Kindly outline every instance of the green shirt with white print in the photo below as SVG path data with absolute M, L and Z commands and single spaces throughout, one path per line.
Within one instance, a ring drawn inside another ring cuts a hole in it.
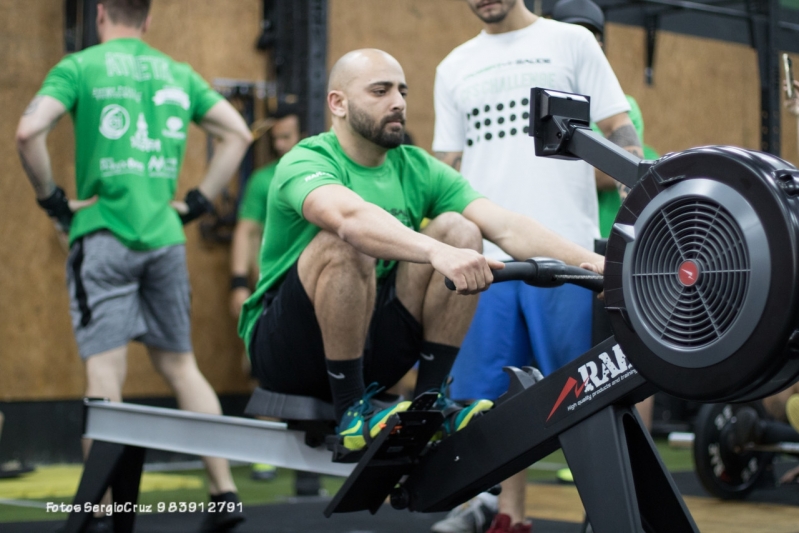
M 244 304 L 239 321 L 239 333 L 248 346 L 251 335 L 261 311 L 264 295 L 271 289 L 276 288 L 320 229 L 304 218 L 302 211 L 304 201 L 312 191 L 322 186 L 332 184 L 346 186 L 365 200 L 382 208 L 408 227 L 418 232 L 423 218 L 433 218 L 445 212 L 461 212 L 474 200 L 481 197 L 457 171 L 436 159 L 420 148 L 404 145 L 388 150 L 385 161 L 377 167 L 365 167 L 351 160 L 343 150 L 335 134 L 331 131 L 303 140 L 280 160 L 270 187 L 267 203 L 266 220 L 260 258 L 260 278 L 254 293 Z M 376 265 L 378 279 L 387 276 L 393 268 L 395 261 L 378 260 Z
M 147 250 L 184 242 L 185 238 L 178 214 L 170 205 L 176 193 L 178 176 L 184 155 L 189 121 L 199 122 L 210 108 L 222 99 L 188 64 L 177 62 L 135 37 L 110 41 L 67 56 L 50 71 L 38 94 L 53 97 L 62 103 L 70 113 L 74 122 L 77 198 L 84 199 L 98 196 L 98 202 L 76 213 L 70 229 L 70 242 L 86 234 L 103 229 L 110 231 L 129 249 Z

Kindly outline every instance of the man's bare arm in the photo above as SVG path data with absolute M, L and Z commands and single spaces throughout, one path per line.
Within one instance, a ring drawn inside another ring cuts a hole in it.
M 605 173 L 595 168 L 595 178 L 596 186 L 597 190 L 601 191 L 616 190 L 617 188 L 617 182 L 611 177 Z
M 490 268 L 503 268 L 503 263 L 486 258 L 474 250 L 461 249 L 450 246 L 408 228 L 379 206 L 365 201 L 354 192 L 341 185 L 324 185 L 309 193 L 303 204 L 303 216 L 310 222 L 323 229 L 334 233 L 365 255 L 376 258 L 430 264 L 438 271 L 453 281 L 461 294 L 470 294 L 485 289 L 492 280 Z
M 643 159 L 643 154 L 642 143 L 628 114 L 626 112 L 617 114 L 597 122 L 597 125 L 607 139 L 638 157 Z M 630 188 L 618 182 L 618 188 L 622 199 L 626 198 Z
M 262 236 L 263 225 L 249 219 L 241 218 L 237 223 L 233 233 L 231 251 L 231 283 L 230 306 L 231 312 L 234 318 L 238 318 L 244 303 L 251 294 L 249 284 L 240 283 L 241 278 L 250 279 L 250 270 L 257 270 L 255 254 L 258 248 L 257 244 Z
M 589 264 L 594 266 L 593 270 L 602 273 L 604 268 L 604 258 L 577 245 L 560 236 L 529 217 L 505 209 L 485 198 L 481 198 L 470 203 L 462 214 L 479 227 L 484 237 L 497 245 L 516 260 L 523 260 L 534 257 L 549 257 L 561 260 L 570 265 L 579 266 Z
M 460 172 L 460 170 L 463 152 L 435 152 L 435 157 L 449 166 Z
M 238 221 L 233 233 L 231 251 L 231 276 L 238 276 L 249 277 L 254 260 L 255 251 L 263 231 L 263 225 L 260 224 L 253 220 L 243 218 Z
M 44 199 L 52 194 L 56 186 L 52 176 L 51 164 L 46 142 L 48 133 L 66 111 L 65 106 L 54 98 L 47 96 L 36 96 L 31 102 L 21 117 L 16 134 L 16 144 L 22 165 L 36 193 L 37 199 Z
M 226 100 L 222 100 L 213 106 L 205 115 L 199 125 L 209 134 L 218 139 L 205 176 L 199 188 L 203 195 L 209 199 L 215 198 L 228 183 L 234 174 L 252 141 L 252 135 L 240 113 Z

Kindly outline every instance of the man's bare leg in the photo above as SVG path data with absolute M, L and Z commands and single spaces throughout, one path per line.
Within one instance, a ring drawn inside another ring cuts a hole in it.
M 312 304 L 321 333 L 325 356 L 325 361 L 337 419 L 341 420 L 348 408 L 364 396 L 365 390 L 363 371 L 363 351 L 374 304 L 376 289 L 375 259 L 364 255 L 333 233 L 321 231 L 302 252 L 297 264 L 297 270 L 300 281 Z
M 444 277 L 428 264 L 403 263 L 398 266 L 396 289 L 398 297 L 405 308 L 423 325 L 424 339 L 433 342 L 456 346 L 460 346 L 471 323 L 478 301 L 478 296 L 462 296 L 446 288 L 444 282 Z M 482 252 L 482 238 L 479 228 L 473 223 L 457 213 L 446 213 L 430 221 L 422 233 L 452 246 L 472 249 Z
M 512 525 L 525 520 L 525 501 L 527 484 L 526 469 L 501 482 L 502 490 L 498 497 L 499 512 L 510 516 Z
M 220 403 L 216 394 L 197 366 L 193 352 L 173 352 L 162 350 L 152 347 L 148 347 L 149 354 L 154 367 L 164 378 L 175 394 L 179 408 L 188 411 L 218 415 L 222 414 Z M 215 495 L 237 491 L 227 459 L 212 457 L 202 457 L 208 475 L 210 495 Z
M 420 360 L 417 385 L 415 394 L 440 387 L 449 374 L 456 354 L 465 336 L 476 310 L 478 297 L 459 295 L 445 287 L 443 276 L 427 264 L 400 263 L 397 273 L 396 288 L 398 299 L 414 318 L 421 323 L 423 332 L 423 351 L 439 351 L 434 360 Z M 422 233 L 452 246 L 482 251 L 482 235 L 476 225 L 457 213 L 445 213 L 431 221 Z
M 93 355 L 85 360 L 86 382 L 85 397 L 96 398 L 105 398 L 114 402 L 122 402 L 121 394 L 126 375 L 127 365 L 127 345 Z M 88 458 L 92 443 L 91 439 L 85 439 L 81 441 L 84 459 Z M 100 503 L 106 505 L 112 503 L 110 489 L 104 495 Z
M 646 429 L 651 432 L 652 428 L 653 420 L 654 395 L 649 397 L 636 404 L 636 408 L 638 413 L 642 420 Z
M 117 348 L 91 356 L 85 360 L 86 382 L 85 397 L 98 398 L 105 398 L 114 402 L 122 402 L 121 394 L 126 375 L 127 365 L 127 346 L 122 346 Z M 84 459 L 88 456 L 92 441 L 88 439 L 82 439 L 82 444 Z
M 332 233 L 321 231 L 302 252 L 297 265 L 299 278 L 313 305 L 322 335 L 326 358 L 332 360 L 348 360 L 361 358 L 373 308 L 376 288 L 375 259 L 364 255 Z

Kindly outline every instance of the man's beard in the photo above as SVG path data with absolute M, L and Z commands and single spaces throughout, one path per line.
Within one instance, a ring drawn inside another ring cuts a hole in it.
M 350 102 L 350 123 L 354 130 L 366 139 L 384 148 L 391 149 L 401 145 L 404 139 L 405 127 L 405 121 L 401 113 L 393 114 L 385 117 L 378 122 L 374 121 L 369 115 Z M 386 131 L 385 126 L 390 122 L 401 122 L 401 128 L 396 131 Z
M 473 8 L 473 11 L 484 23 L 491 24 L 500 22 L 504 20 L 510 11 L 515 5 L 517 0 L 513 0 L 507 5 L 507 9 L 505 11 L 486 17 L 481 16 L 478 12 L 477 7 Z

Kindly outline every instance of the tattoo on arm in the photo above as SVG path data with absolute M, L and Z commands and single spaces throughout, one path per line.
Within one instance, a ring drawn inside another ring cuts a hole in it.
M 462 158 L 463 157 L 459 155 L 452 161 L 451 165 L 453 169 L 459 170 L 461 165 Z
M 607 137 L 610 141 L 626 150 L 639 158 L 643 158 L 643 152 L 641 142 L 635 129 L 631 124 L 625 124 L 614 130 Z M 617 188 L 622 199 L 625 199 L 630 191 L 631 188 L 617 181 Z
M 631 124 L 624 124 L 611 132 L 607 139 L 614 144 L 623 148 L 635 156 L 643 159 L 644 153 L 641 147 L 641 139 L 638 138 L 638 132 L 635 131 L 635 127 Z M 630 188 L 622 183 L 616 182 L 616 186 L 623 201 L 628 195 Z
M 612 131 L 607 137 L 611 142 L 632 152 L 634 147 L 640 151 L 641 146 L 641 142 L 635 129 L 632 125 L 626 124 Z
M 31 114 L 35 112 L 39 105 L 43 97 L 40 95 L 36 95 L 32 100 L 27 107 L 23 113 L 23 116 Z

